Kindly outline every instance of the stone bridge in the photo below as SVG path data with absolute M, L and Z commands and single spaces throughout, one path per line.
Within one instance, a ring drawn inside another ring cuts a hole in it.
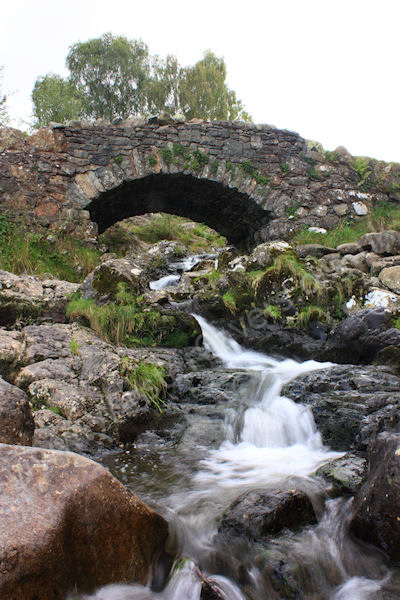
M 188 217 L 207 224 L 227 237 L 231 243 L 244 247 L 271 238 L 286 237 L 297 228 L 304 226 L 332 227 L 343 215 L 351 218 L 367 210 L 375 199 L 388 199 L 388 195 L 377 188 L 368 193 L 360 192 L 360 176 L 352 166 L 352 157 L 343 149 L 335 154 L 324 153 L 318 146 L 314 147 L 295 133 L 265 125 L 257 125 L 234 122 L 163 122 L 155 119 L 147 121 L 129 120 L 116 124 L 97 122 L 45 128 L 28 138 L 18 130 L 0 129 L 0 213 L 28 221 L 34 227 L 60 228 L 90 240 L 117 221 L 139 214 L 162 211 Z

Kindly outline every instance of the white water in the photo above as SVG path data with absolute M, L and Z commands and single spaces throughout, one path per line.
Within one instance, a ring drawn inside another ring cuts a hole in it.
M 198 263 L 203 259 L 201 258 L 206 258 L 208 256 L 194 255 L 172 263 L 169 265 L 169 269 L 174 273 L 160 278 L 149 283 L 150 289 L 155 290 L 161 290 L 171 286 L 177 286 L 181 278 L 182 273 L 186 272 L 190 270 Z
M 339 453 L 331 452 L 323 446 L 320 435 L 317 431 L 311 409 L 280 395 L 281 388 L 286 383 L 300 374 L 329 367 L 332 363 L 320 363 L 313 361 L 298 363 L 290 359 L 279 361 L 259 353 L 243 349 L 239 344 L 205 321 L 202 317 L 194 315 L 202 329 L 205 347 L 222 360 L 228 368 L 247 369 L 260 372 L 260 384 L 252 407 L 247 409 L 243 417 L 243 425 L 239 441 L 226 440 L 219 449 L 210 452 L 209 456 L 202 461 L 202 467 L 195 479 L 208 494 L 218 494 L 224 489 L 234 489 L 237 496 L 241 488 L 268 487 L 275 485 L 291 476 L 305 477 L 309 475 L 325 462 L 340 457 Z
M 202 317 L 195 315 L 202 329 L 205 347 L 221 359 L 228 369 L 250 370 L 259 381 L 255 396 L 248 399 L 244 413 L 237 417 L 241 426 L 235 440 L 231 416 L 225 422 L 226 439 L 218 449 L 195 448 L 203 456 L 189 487 L 164 498 L 163 509 L 169 518 L 171 529 L 177 538 L 179 554 L 192 558 L 181 567 L 174 570 L 165 589 L 158 594 L 141 585 L 111 585 L 98 591 L 90 600 L 200 600 L 201 580 L 196 565 L 202 565 L 203 558 L 213 551 L 212 540 L 216 530 L 216 522 L 231 501 L 247 489 L 280 487 L 293 478 L 307 480 L 320 465 L 341 455 L 323 446 L 310 409 L 281 395 L 282 385 L 300 374 L 329 367 L 331 363 L 318 363 L 314 361 L 299 363 L 289 359 L 279 361 L 257 352 L 249 351 L 205 321 Z M 341 500 L 328 501 L 325 514 L 318 526 L 290 538 L 280 545 L 288 547 L 288 555 L 298 557 L 298 564 L 311 565 L 310 575 L 320 590 L 335 590 L 330 594 L 315 597 L 333 600 L 378 600 L 381 582 L 357 575 L 368 573 L 369 563 L 363 570 L 358 567 L 358 548 L 347 538 L 346 515 L 350 514 L 348 507 Z M 214 584 L 224 600 L 244 600 L 244 596 L 233 582 L 218 574 L 206 578 Z M 332 565 L 339 579 L 337 587 L 328 582 Z M 265 598 L 261 589 L 259 598 Z

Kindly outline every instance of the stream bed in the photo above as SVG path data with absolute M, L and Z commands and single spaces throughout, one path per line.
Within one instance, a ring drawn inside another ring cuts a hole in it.
M 116 477 L 166 517 L 170 525 L 170 550 L 178 556 L 166 585 L 159 591 L 135 584 L 106 586 L 89 598 L 93 600 L 195 600 L 214 598 L 229 600 L 253 600 L 299 598 L 314 600 L 372 600 L 397 598 L 393 583 L 394 573 L 389 571 L 382 556 L 373 549 L 361 546 L 351 539 L 347 530 L 350 500 L 345 498 L 329 499 L 321 479 L 312 475 L 323 464 L 342 455 L 323 446 L 310 409 L 279 394 L 283 385 L 300 374 L 329 367 L 331 363 L 299 362 L 290 359 L 278 360 L 246 349 L 195 314 L 202 329 L 204 347 L 220 360 L 210 383 L 223 375 L 233 378 L 230 392 L 221 403 L 217 393 L 213 404 L 187 411 L 184 428 L 178 434 L 147 432 L 139 437 L 134 451 L 110 456 L 103 461 Z M 268 537 L 264 540 L 253 540 L 221 530 L 221 519 L 234 499 L 249 490 L 286 490 L 291 488 L 303 490 L 312 501 L 318 522 L 295 531 L 285 530 L 279 535 Z M 207 595 L 204 582 L 211 584 L 214 595 Z

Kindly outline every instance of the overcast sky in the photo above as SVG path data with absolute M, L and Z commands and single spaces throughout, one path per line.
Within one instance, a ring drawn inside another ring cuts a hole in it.
M 299 132 L 303 137 L 321 142 L 327 150 L 343 145 L 353 154 L 400 162 L 400 0 L 204 0 L 171 0 L 167 1 L 105 0 L 14 0 L 1 6 L 0 65 L 4 65 L 2 91 L 11 92 L 9 111 L 14 119 L 29 120 L 31 113 L 30 95 L 36 78 L 50 72 L 66 75 L 65 58 L 71 44 L 99 36 L 107 31 L 133 39 L 140 38 L 148 44 L 152 54 L 176 54 L 182 65 L 194 64 L 207 48 L 226 59 L 229 83 L 257 123 L 267 123 Z

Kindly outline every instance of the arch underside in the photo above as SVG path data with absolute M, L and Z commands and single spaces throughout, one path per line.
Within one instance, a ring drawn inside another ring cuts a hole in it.
M 92 221 L 97 222 L 99 234 L 118 221 L 137 215 L 153 212 L 165 212 L 189 218 L 195 221 L 205 223 L 226 237 L 231 244 L 243 248 L 253 247 L 255 240 L 255 234 L 269 223 L 269 214 L 247 195 L 213 181 L 198 179 L 190 175 L 176 174 L 154 174 L 129 182 L 125 182 L 118 187 L 104 193 L 90 203 L 88 207 Z

